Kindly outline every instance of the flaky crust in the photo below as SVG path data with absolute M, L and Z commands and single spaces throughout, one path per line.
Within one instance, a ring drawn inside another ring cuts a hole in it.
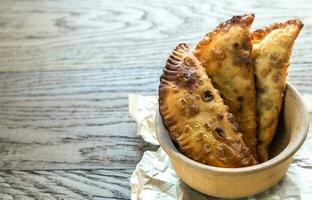
M 256 158 L 256 100 L 254 76 L 251 59 L 251 44 L 250 27 L 254 19 L 253 13 L 240 16 L 236 16 L 229 20 L 219 25 L 214 31 L 209 33 L 198 43 L 194 52 L 195 56 L 198 58 L 205 68 L 208 75 L 211 78 L 216 89 L 220 91 L 226 105 L 228 105 L 231 113 L 233 113 L 240 127 L 245 142 Z
M 252 33 L 253 46 L 252 55 L 256 80 L 257 102 L 257 119 L 258 127 L 257 131 L 258 137 L 258 151 L 259 161 L 263 162 L 268 160 L 268 147 L 275 133 L 278 122 L 279 114 L 282 105 L 288 67 L 293 45 L 303 25 L 300 20 L 289 20 L 283 23 L 276 23 L 264 28 L 258 29 Z
M 224 103 L 218 91 L 214 88 L 203 67 L 193 54 L 190 46 L 186 44 L 180 44 L 174 50 L 168 59 L 162 75 L 160 79 L 159 92 L 159 109 L 164 123 L 169 132 L 171 137 L 178 145 L 181 152 L 192 159 L 199 162 L 210 165 L 220 167 L 240 167 L 258 164 L 249 149 L 243 142 L 241 133 L 238 132 L 238 126 L 232 114 L 228 112 L 228 108 Z

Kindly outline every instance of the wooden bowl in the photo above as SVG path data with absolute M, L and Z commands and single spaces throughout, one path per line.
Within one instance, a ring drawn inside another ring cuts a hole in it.
M 169 135 L 162 122 L 159 112 L 156 117 L 156 132 L 160 145 L 168 155 L 175 171 L 182 181 L 194 189 L 198 191 L 212 196 L 226 198 L 234 198 L 250 196 L 262 192 L 276 184 L 286 173 L 293 159 L 294 155 L 303 143 L 307 135 L 309 123 L 308 114 L 300 96 L 294 87 L 287 83 L 286 93 L 284 103 L 284 107 L 280 115 L 279 126 L 272 142 L 270 151 L 271 159 L 263 163 L 254 166 L 239 168 L 224 168 L 209 166 L 195 161 L 187 157 L 180 153 L 173 143 Z

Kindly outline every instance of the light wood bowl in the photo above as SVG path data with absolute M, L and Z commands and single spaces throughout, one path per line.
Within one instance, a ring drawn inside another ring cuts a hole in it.
M 160 145 L 168 155 L 175 171 L 182 181 L 194 189 L 198 191 L 212 196 L 226 198 L 234 198 L 250 196 L 262 192 L 278 183 L 285 175 L 293 159 L 294 155 L 304 142 L 308 131 L 309 120 L 307 111 L 300 96 L 294 87 L 287 83 L 286 93 L 284 103 L 284 107 L 280 115 L 279 126 L 272 142 L 270 151 L 271 159 L 263 163 L 253 166 L 241 168 L 223 168 L 210 166 L 199 163 L 187 157 L 180 153 L 173 143 L 169 135 L 162 122 L 159 112 L 156 116 L 156 132 Z

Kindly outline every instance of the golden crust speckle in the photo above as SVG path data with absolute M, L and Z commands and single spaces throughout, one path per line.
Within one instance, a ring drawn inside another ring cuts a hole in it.
M 297 19 L 293 19 L 282 23 L 275 23 L 263 28 L 256 30 L 252 33 L 253 44 L 252 55 L 254 62 L 254 68 L 256 80 L 257 98 L 257 122 L 258 126 L 257 133 L 259 143 L 257 148 L 259 159 L 262 162 L 268 160 L 268 147 L 275 133 L 278 122 L 279 113 L 282 105 L 284 93 L 284 89 L 286 85 L 286 79 L 290 56 L 294 42 L 303 26 L 303 23 Z
M 302 21 L 299 19 L 291 19 L 287 21 L 282 23 L 274 23 L 266 27 L 261 28 L 256 30 L 252 32 L 252 40 L 255 42 L 259 40 L 261 40 L 268 34 L 274 30 L 278 29 L 282 29 L 286 27 L 286 26 L 293 25 L 297 26 L 299 30 L 300 31 L 304 25 Z
M 251 51 L 252 45 L 251 40 L 250 27 L 254 19 L 254 14 L 248 14 L 240 16 L 236 16 L 229 20 L 221 24 L 213 31 L 209 33 L 198 42 L 194 51 L 194 55 L 197 57 L 204 67 L 208 75 L 212 80 L 215 88 L 219 90 L 225 102 L 229 107 L 230 112 L 232 112 L 236 118 L 244 136 L 244 140 L 247 145 L 252 151 L 255 157 L 256 155 L 256 99 L 254 79 L 254 75 L 252 66 Z M 245 101 L 235 101 L 239 97 Z M 234 129 L 238 131 L 238 126 L 234 124 Z M 246 90 L 246 85 L 249 88 Z
M 180 44 L 175 49 L 167 61 L 160 81 L 159 92 L 159 107 L 161 116 L 166 127 L 169 131 L 171 137 L 178 145 L 180 150 L 187 156 L 201 163 L 222 167 L 242 167 L 257 164 L 256 160 L 244 143 L 237 131 L 233 129 L 233 123 L 236 123 L 234 118 L 230 120 L 224 116 L 229 115 L 227 106 L 223 102 L 218 91 L 213 86 L 210 79 L 207 76 L 203 67 L 193 54 L 190 46 L 186 44 Z M 230 156 L 231 152 L 240 156 Z

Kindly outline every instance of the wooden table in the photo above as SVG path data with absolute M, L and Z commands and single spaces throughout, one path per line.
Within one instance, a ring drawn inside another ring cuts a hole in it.
M 119 0 L 94 1 L 54 0 L 47 1 L 25 0 L 12 1 L 8 0 L 0 0 L 0 199 L 130 199 L 129 178 L 144 151 L 153 148 L 136 135 L 136 125 L 128 114 L 128 94 L 156 95 L 160 73 L 167 56 L 179 41 L 194 43 L 202 36 L 222 21 L 234 15 L 250 12 L 256 13 L 255 28 L 274 22 L 296 17 L 303 19 L 305 26 L 295 45 L 288 80 L 302 93 L 312 93 L 311 70 L 312 59 L 311 36 L 312 14 L 309 10 L 312 6 L 312 2 L 303 0 L 290 3 L 279 1 L 275 3 L 268 1 L 216 1 L 212 3 L 205 1 L 191 1 L 139 0 L 133 1 Z

